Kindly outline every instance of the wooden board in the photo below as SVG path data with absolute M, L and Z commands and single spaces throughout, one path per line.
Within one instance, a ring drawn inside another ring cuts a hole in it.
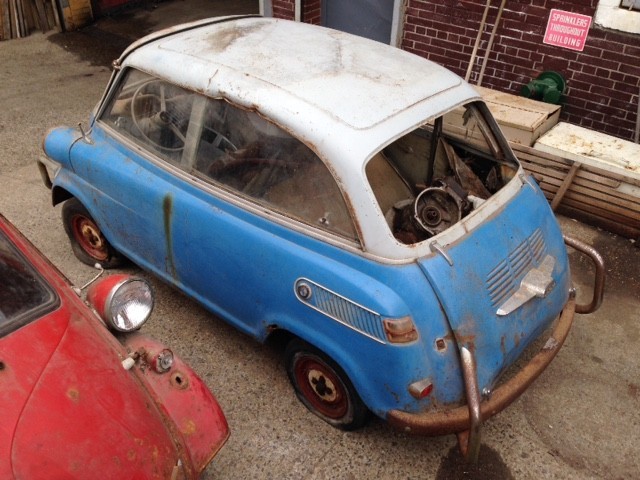
M 640 238 L 640 180 L 593 166 L 581 164 L 558 204 L 557 211 L 580 220 L 626 237 L 636 239 Z M 540 186 L 547 199 L 552 202 L 560 190 L 571 168 L 575 164 L 572 160 L 514 143 L 510 145 L 522 164 L 524 169 L 539 179 Z
M 9 4 L 9 0 L 0 0 L 0 17 L 1 21 L 0 28 L 0 39 L 7 40 L 12 38 L 11 32 L 10 19 Z

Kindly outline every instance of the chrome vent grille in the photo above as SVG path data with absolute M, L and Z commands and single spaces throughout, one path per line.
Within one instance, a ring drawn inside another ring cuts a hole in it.
M 546 247 L 542 233 L 540 229 L 536 229 L 530 236 L 513 250 L 509 254 L 506 258 L 497 265 L 488 275 L 486 281 L 486 287 L 490 297 L 493 306 L 499 305 L 516 291 L 524 274 L 531 268 L 538 265 L 542 260 L 546 252 Z
M 382 316 L 350 300 L 307 279 L 298 279 L 295 284 L 295 292 L 297 297 L 301 302 L 348 327 L 361 333 L 381 343 L 386 343 L 386 338 L 382 322 Z

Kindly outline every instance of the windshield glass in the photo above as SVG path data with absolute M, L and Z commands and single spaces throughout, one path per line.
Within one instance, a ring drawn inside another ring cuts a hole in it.
M 53 290 L 3 233 L 0 233 L 0 285 L 0 337 L 8 333 L 54 309 L 58 303 L 58 298 Z
M 518 167 L 516 160 L 485 105 L 480 102 L 473 102 L 448 113 L 408 133 L 384 148 L 372 157 L 366 167 L 367 177 L 380 207 L 395 238 L 405 244 L 415 244 L 437 235 L 456 223 L 481 205 L 513 178 Z

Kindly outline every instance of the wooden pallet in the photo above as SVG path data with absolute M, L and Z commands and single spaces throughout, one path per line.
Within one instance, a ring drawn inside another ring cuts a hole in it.
M 640 239 L 640 180 L 609 171 L 605 169 L 582 164 L 574 161 L 511 142 L 512 148 L 526 170 L 537 178 L 542 190 L 554 209 L 558 212 L 623 236 L 634 239 Z
M 55 28 L 61 32 L 61 27 L 57 13 L 57 5 L 55 0 L 0 0 L 0 40 L 4 40 L 27 37 L 33 30 L 40 30 L 44 33 Z

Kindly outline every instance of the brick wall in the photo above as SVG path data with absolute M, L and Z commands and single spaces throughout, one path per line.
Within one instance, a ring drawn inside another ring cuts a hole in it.
M 591 16 L 595 15 L 597 0 L 507 0 L 500 20 L 482 79 L 482 86 L 519 95 L 521 87 L 544 71 L 553 70 L 561 74 L 568 83 L 560 120 L 610 134 L 631 141 L 635 131 L 640 81 L 640 36 L 598 27 L 593 22 L 583 52 L 543 44 L 543 37 L 551 9 L 559 9 Z M 465 77 L 487 0 L 406 0 L 401 47 L 443 65 Z M 500 0 L 492 0 L 470 78 L 470 83 L 477 84 L 486 50 L 498 12 Z M 304 21 L 314 23 L 320 20 L 321 0 L 302 0 Z M 294 0 L 272 0 L 275 16 L 282 18 L 293 18 Z M 317 17 L 309 14 L 312 5 Z
M 321 20 L 321 0 L 301 0 L 302 8 L 301 17 L 303 22 L 319 25 Z M 275 18 L 294 19 L 295 15 L 295 0 L 272 0 L 273 16 Z
M 307 0 L 302 2 L 303 8 L 302 20 L 307 23 L 315 24 L 316 25 L 320 25 L 321 21 L 321 0 Z
M 272 4 L 273 16 L 275 18 L 294 19 L 295 9 L 295 0 L 272 0 Z

